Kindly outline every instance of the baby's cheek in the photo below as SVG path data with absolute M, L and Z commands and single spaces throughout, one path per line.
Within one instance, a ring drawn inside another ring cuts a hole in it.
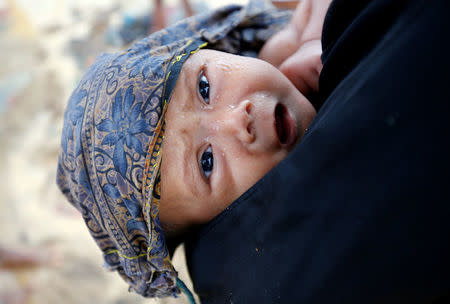
M 271 169 L 276 165 L 279 161 L 271 157 L 265 157 L 252 156 L 241 160 L 237 165 L 234 172 L 236 188 L 234 189 L 236 198 L 240 196 L 255 184 Z

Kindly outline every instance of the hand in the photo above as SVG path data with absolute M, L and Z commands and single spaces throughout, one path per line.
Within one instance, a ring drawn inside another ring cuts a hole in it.
M 260 58 L 272 64 L 281 70 L 291 81 L 297 88 L 301 92 L 305 95 L 318 90 L 319 77 L 322 67 L 320 56 L 322 55 L 321 37 L 324 18 L 331 0 L 302 0 L 297 6 L 290 23 L 282 30 L 266 42 L 260 53 Z

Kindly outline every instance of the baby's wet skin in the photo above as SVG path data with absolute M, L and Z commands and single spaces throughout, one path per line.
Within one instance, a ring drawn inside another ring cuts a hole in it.
M 193 55 L 184 63 L 166 113 L 166 132 L 162 150 L 160 219 L 168 234 L 183 230 L 190 226 L 208 222 L 221 212 L 289 154 L 302 137 L 316 113 L 312 105 L 278 69 L 268 63 L 258 59 L 233 55 L 211 50 L 201 50 Z

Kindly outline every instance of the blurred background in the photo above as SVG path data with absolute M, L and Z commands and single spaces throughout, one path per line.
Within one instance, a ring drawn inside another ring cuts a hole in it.
M 134 40 L 145 36 L 163 25 L 172 23 L 188 14 L 212 9 L 228 3 L 246 3 L 246 0 L 180 0 L 160 1 L 162 6 L 158 6 L 154 0 L 0 0 L 0 304 L 109 303 L 117 304 L 138 303 L 188 303 L 182 294 L 178 300 L 149 300 L 128 292 L 127 285 L 114 273 L 107 272 L 102 266 L 103 261 L 99 250 L 89 235 L 80 216 L 58 191 L 55 184 L 55 173 L 64 109 L 69 96 L 85 70 L 100 52 L 120 50 Z M 189 278 L 185 268 L 183 250 L 177 250 L 174 259 L 174 263 L 182 278 L 192 290 Z

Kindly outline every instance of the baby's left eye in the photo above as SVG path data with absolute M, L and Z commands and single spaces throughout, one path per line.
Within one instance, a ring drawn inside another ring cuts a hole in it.
M 214 160 L 211 146 L 209 146 L 203 153 L 201 156 L 200 164 L 201 170 L 204 175 L 206 178 L 208 180 L 212 172 L 214 164 Z
M 207 104 L 209 104 L 209 88 L 210 90 L 209 82 L 203 71 L 200 74 L 198 84 L 198 88 L 200 96 L 202 97 Z

